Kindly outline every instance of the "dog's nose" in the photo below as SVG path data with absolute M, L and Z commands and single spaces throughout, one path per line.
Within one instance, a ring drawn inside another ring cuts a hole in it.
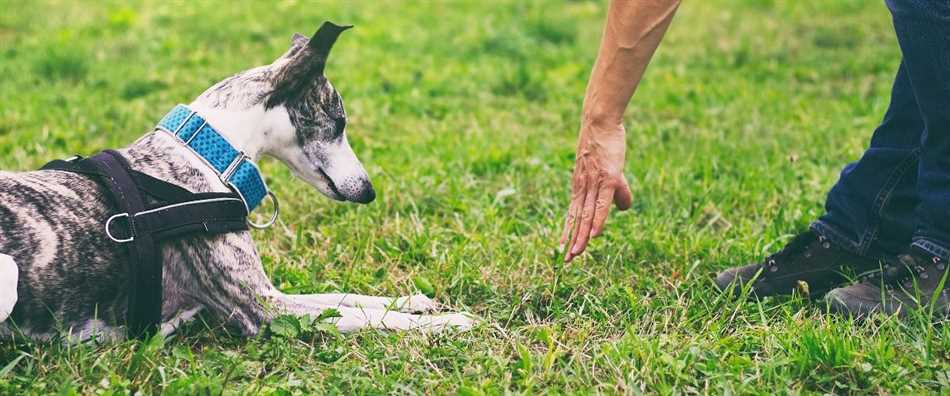
M 353 200 L 358 203 L 367 204 L 375 200 L 376 196 L 375 190 L 370 182 L 364 181 L 361 189 L 359 195 L 354 198 Z

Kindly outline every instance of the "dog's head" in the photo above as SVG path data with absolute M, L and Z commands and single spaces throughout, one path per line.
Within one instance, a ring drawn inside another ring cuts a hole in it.
M 315 187 L 323 194 L 336 200 L 366 203 L 374 200 L 375 192 L 363 167 L 350 146 L 345 133 L 347 118 L 340 95 L 326 77 L 324 71 L 330 50 L 340 34 L 351 26 L 339 26 L 326 21 L 311 38 L 298 34 L 294 34 L 289 50 L 271 64 L 244 71 L 216 84 L 203 93 L 191 106 L 203 113 L 217 113 L 221 123 L 226 123 L 220 129 L 235 131 L 230 138 L 237 140 L 253 155 L 264 154 L 277 158 L 289 166 L 296 175 Z

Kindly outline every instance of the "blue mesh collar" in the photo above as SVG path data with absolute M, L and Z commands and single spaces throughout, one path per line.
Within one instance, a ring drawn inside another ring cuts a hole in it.
M 187 106 L 179 104 L 163 117 L 156 128 L 174 135 L 201 158 L 219 175 L 221 180 L 240 195 L 248 209 L 248 213 L 254 210 L 269 192 L 257 167 L 246 154 L 236 149 L 232 144 L 201 116 Z

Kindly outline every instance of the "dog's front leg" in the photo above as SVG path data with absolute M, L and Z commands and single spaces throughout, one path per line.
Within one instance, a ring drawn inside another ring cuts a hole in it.
M 338 307 L 347 307 L 371 309 L 393 310 L 405 313 L 430 313 L 440 311 L 440 305 L 425 295 L 419 294 L 395 298 L 389 297 L 380 297 L 346 293 L 330 293 L 328 294 L 319 294 L 297 295 L 291 296 L 298 301 L 305 301 L 310 304 Z
M 350 332 L 366 328 L 388 329 L 395 330 L 416 330 L 430 332 L 437 332 L 450 329 L 466 330 L 472 327 L 474 321 L 466 315 L 461 313 L 456 313 L 440 315 L 419 315 L 400 312 L 387 308 L 362 308 L 341 306 L 338 302 L 330 305 L 323 304 L 313 295 L 283 295 L 279 298 L 282 302 L 282 306 L 292 314 L 316 316 L 328 309 L 335 309 L 340 313 L 340 317 L 329 319 L 342 332 Z
M 5 321 L 12 312 L 18 299 L 17 289 L 18 279 L 18 268 L 12 257 L 6 255 L 0 254 L 0 322 Z
M 337 309 L 342 317 L 331 319 L 341 331 L 347 332 L 369 327 L 386 329 L 438 331 L 450 328 L 468 329 L 473 321 L 463 314 L 435 315 L 414 315 L 395 311 L 387 308 L 401 301 L 381 298 L 348 298 L 343 295 L 323 295 L 298 296 L 284 294 L 273 286 L 265 272 L 248 233 L 232 233 L 201 240 L 184 242 L 176 248 L 170 249 L 165 262 L 169 264 L 166 274 L 176 278 L 173 284 L 226 322 L 239 328 L 245 336 L 256 335 L 266 322 L 281 314 L 318 316 L 327 309 Z M 361 308 L 342 306 L 341 302 L 352 304 L 363 303 L 374 308 Z

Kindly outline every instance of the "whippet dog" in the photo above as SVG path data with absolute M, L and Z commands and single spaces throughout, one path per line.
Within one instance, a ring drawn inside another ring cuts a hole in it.
M 0 172 L 0 336 L 22 335 L 34 339 L 48 339 L 66 334 L 72 339 L 124 339 L 129 277 L 125 264 L 128 253 L 104 232 L 103 221 L 116 213 L 99 184 L 89 177 L 69 172 L 45 170 L 21 173 Z M 238 73 L 210 87 L 188 105 L 252 161 L 266 154 L 286 164 L 294 174 L 333 200 L 369 204 L 376 196 L 367 174 L 346 139 L 346 115 L 340 95 L 323 73 L 329 51 L 339 33 L 321 36 L 319 31 L 311 39 L 295 33 L 289 50 L 270 64 Z M 287 295 L 276 288 L 267 277 L 249 231 L 240 231 L 211 236 L 197 236 L 160 244 L 164 264 L 160 332 L 167 335 L 203 310 L 249 337 L 259 333 L 270 320 L 279 315 L 318 315 L 328 309 L 336 309 L 341 316 L 330 319 L 343 333 L 364 328 L 435 331 L 451 328 L 468 329 L 473 322 L 465 313 L 427 314 L 438 310 L 438 305 L 423 294 L 394 298 L 344 294 Z M 195 192 L 229 192 L 229 186 L 195 153 L 166 131 L 154 130 L 120 152 L 135 170 Z

